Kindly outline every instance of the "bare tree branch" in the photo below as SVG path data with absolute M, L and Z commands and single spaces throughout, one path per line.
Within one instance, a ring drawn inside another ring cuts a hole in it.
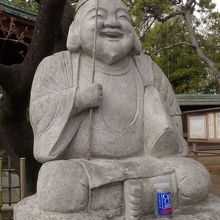
M 9 39 L 11 38 L 6 39 L 8 38 L 0 38 L 0 40 L 6 41 L 10 41 L 16 43 L 20 43 L 27 47 L 28 47 L 29 44 L 23 41 L 23 40 Z
M 192 5 L 196 3 L 196 0 L 187 0 L 185 7 L 185 8 L 189 8 L 188 9 L 192 7 Z
M 142 26 L 140 31 L 139 29 L 140 40 L 143 40 L 154 23 L 155 23 L 156 19 L 154 18 L 151 19 L 153 20 L 149 20 L 149 18 Z
M 174 17 L 179 16 L 177 15 L 182 15 L 185 13 L 182 11 L 178 11 L 173 13 L 172 13 L 165 17 L 157 17 L 157 20 L 161 22 L 165 22 Z
M 204 54 L 200 47 L 196 38 L 196 36 L 195 31 L 192 25 L 191 14 L 191 13 L 190 9 L 186 9 L 185 12 L 185 21 L 188 28 L 190 38 L 191 42 L 194 47 L 196 52 L 199 57 L 213 72 L 213 73 L 217 80 L 220 86 L 220 71 L 216 64 Z
M 191 44 L 187 42 L 180 42 L 170 45 L 167 46 L 159 49 L 158 50 L 151 53 L 150 56 L 153 56 L 161 52 L 161 51 L 170 49 L 174 47 L 181 46 L 186 46 L 194 48 L 195 47 Z

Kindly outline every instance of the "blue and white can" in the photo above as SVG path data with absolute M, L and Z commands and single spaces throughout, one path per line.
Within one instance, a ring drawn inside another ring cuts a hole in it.
M 172 203 L 172 196 L 171 192 L 169 188 L 169 183 L 159 183 L 154 185 L 155 191 L 155 203 L 154 201 L 155 206 L 155 208 L 154 206 L 156 216 L 160 218 L 161 217 L 170 216 L 173 214 Z
M 171 192 L 157 192 L 157 204 L 158 214 L 159 216 L 163 216 L 172 215 L 173 211 L 172 209 L 171 198 Z

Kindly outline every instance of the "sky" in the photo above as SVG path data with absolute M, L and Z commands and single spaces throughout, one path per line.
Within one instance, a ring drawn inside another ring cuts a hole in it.
M 216 9 L 220 12 L 220 0 L 213 0 L 213 1 L 216 5 Z

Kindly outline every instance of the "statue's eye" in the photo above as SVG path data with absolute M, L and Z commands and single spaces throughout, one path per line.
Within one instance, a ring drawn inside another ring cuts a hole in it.
M 125 20 L 129 22 L 131 22 L 130 17 L 129 17 L 126 15 L 120 15 L 119 18 Z
M 97 17 L 99 18 L 103 18 L 105 17 L 101 14 L 98 14 Z
M 90 19 L 95 19 L 96 17 L 96 11 L 97 13 L 97 17 L 98 19 L 102 19 L 106 18 L 107 14 L 106 9 L 102 8 L 99 8 L 98 11 L 98 13 L 96 9 L 97 8 L 94 8 L 88 12 L 87 15 Z
M 99 19 L 103 19 L 104 17 L 104 15 L 102 14 L 98 14 L 97 17 Z M 95 14 L 90 17 L 93 19 L 97 18 L 96 17 L 96 14 Z

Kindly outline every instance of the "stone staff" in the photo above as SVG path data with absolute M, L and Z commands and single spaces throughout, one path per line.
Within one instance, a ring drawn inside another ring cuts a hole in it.
M 96 53 L 97 37 L 97 26 L 98 14 L 99 0 L 97 0 L 96 10 L 95 25 L 94 37 L 93 50 L 93 61 L 92 78 L 92 84 L 94 84 L 95 77 L 95 73 L 96 57 Z M 91 156 L 91 149 L 92 145 L 91 147 L 92 139 L 92 126 L 93 112 L 93 108 L 91 108 L 90 111 L 90 117 L 89 134 L 89 146 L 87 154 L 87 159 L 89 160 Z

